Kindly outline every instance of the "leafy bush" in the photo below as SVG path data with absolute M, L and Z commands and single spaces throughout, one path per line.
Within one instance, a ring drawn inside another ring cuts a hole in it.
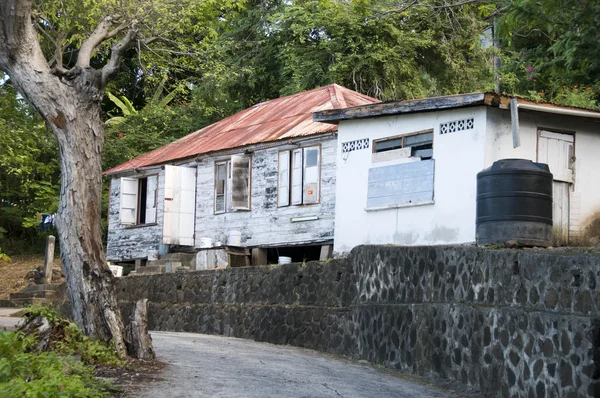
M 47 319 L 50 324 L 53 328 L 52 338 L 50 344 L 51 349 L 61 355 L 76 355 L 80 356 L 83 362 L 92 365 L 98 364 L 116 367 L 124 367 L 126 362 L 119 359 L 112 343 L 107 345 L 100 341 L 92 339 L 84 335 L 82 331 L 76 325 L 61 317 L 55 309 L 48 306 L 35 305 L 28 308 L 25 318 L 33 318 L 39 316 Z
M 0 261 L 4 261 L 7 262 L 11 261 L 11 259 L 7 254 L 3 252 L 2 248 L 0 246 Z
M 92 367 L 70 356 L 62 356 L 53 352 L 28 352 L 35 344 L 35 338 L 26 336 L 21 333 L 3 332 L 0 336 L 0 396 L 9 397 L 99 397 L 106 396 L 110 391 L 110 385 L 95 378 Z
M 108 395 L 115 390 L 112 384 L 95 378 L 93 365 L 106 365 L 112 367 L 124 367 L 127 363 L 118 358 L 113 347 L 85 336 L 78 327 L 60 316 L 56 310 L 50 307 L 37 305 L 29 308 L 25 316 L 28 320 L 38 317 L 46 318 L 51 327 L 49 351 L 42 352 L 38 349 L 40 340 L 37 332 L 27 335 L 22 332 L 0 332 L 0 397 L 100 397 Z

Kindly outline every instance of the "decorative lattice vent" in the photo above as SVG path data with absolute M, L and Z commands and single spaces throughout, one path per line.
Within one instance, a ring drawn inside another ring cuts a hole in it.
M 440 134 L 445 134 L 457 132 L 459 131 L 470 130 L 474 128 L 474 118 L 467 119 L 459 120 L 440 124 Z
M 355 140 L 355 141 L 346 142 L 342 143 L 342 152 L 345 153 L 357 150 L 368 149 L 370 144 L 370 140 L 368 138 L 364 138 L 364 139 Z

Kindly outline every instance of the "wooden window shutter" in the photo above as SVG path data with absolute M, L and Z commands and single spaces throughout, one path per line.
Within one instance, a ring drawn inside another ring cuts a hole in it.
M 157 176 L 148 176 L 147 179 L 146 205 L 146 210 L 145 221 L 147 223 L 156 223 L 157 207 Z
M 250 190 L 251 158 L 248 156 L 232 156 L 231 160 L 232 176 L 232 202 L 232 209 L 237 210 L 250 210 Z
M 163 215 L 163 244 L 178 244 L 179 240 L 179 212 L 181 200 L 181 178 L 180 167 L 171 165 L 165 165 L 164 174 L 164 192 Z
M 197 167 L 181 167 L 180 174 L 180 193 L 179 222 L 179 245 L 192 246 L 194 245 L 196 196 L 196 175 Z
M 122 177 L 121 179 L 120 202 L 120 224 L 131 225 L 136 224 L 137 216 L 138 192 L 138 179 Z
M 302 195 L 303 177 L 302 179 L 303 171 L 303 149 L 295 149 L 292 153 L 292 176 L 291 174 L 292 187 L 291 191 L 292 203 L 293 205 L 302 204 Z
M 304 148 L 304 173 L 303 196 L 303 203 L 308 204 L 319 203 L 320 158 L 320 147 L 316 146 L 312 147 Z
M 163 243 L 168 244 L 192 246 L 194 242 L 195 208 L 196 174 L 196 167 L 185 167 L 181 166 L 165 165 L 164 182 Z
M 279 154 L 279 161 L 278 159 L 279 167 L 278 190 L 277 192 L 278 204 L 279 207 L 288 206 L 290 203 L 290 151 L 280 151 Z

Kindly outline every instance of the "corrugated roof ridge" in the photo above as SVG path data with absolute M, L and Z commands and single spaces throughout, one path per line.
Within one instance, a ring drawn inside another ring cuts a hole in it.
M 335 109 L 336 108 L 346 108 L 347 106 L 344 96 L 344 94 L 342 90 L 340 90 L 340 86 L 336 84 L 333 84 L 329 86 L 329 91 L 332 103 Z
M 202 128 L 163 146 L 153 150 L 105 171 L 107 173 L 129 170 L 129 169 L 162 162 L 156 162 L 162 153 L 168 153 L 175 148 L 186 145 L 186 143 L 200 139 L 205 136 L 208 139 L 212 139 L 217 134 L 227 134 L 232 133 L 236 130 L 251 127 L 255 127 L 272 121 L 273 119 L 264 120 L 254 123 L 242 123 L 243 126 L 235 125 L 245 118 L 247 114 L 253 114 L 253 110 L 267 106 L 276 107 L 278 103 L 312 95 L 316 92 L 323 91 L 328 94 L 331 104 L 335 108 L 346 107 L 346 94 L 371 102 L 377 100 L 371 97 L 365 95 L 345 88 L 336 84 L 330 84 L 330 85 L 319 87 L 302 92 L 261 102 Z M 280 120 L 291 119 L 303 116 L 306 112 L 298 112 L 300 113 L 288 114 Z M 294 123 L 289 125 L 286 131 L 291 131 L 303 122 L 300 118 Z M 253 141 L 249 138 L 250 144 L 260 143 L 262 141 Z M 199 149 L 195 154 L 199 154 L 204 153 Z M 170 158 L 165 161 L 175 160 L 178 158 Z M 264 142 L 272 141 L 270 138 Z
M 288 101 L 295 97 L 305 96 L 310 93 L 317 91 L 328 90 L 331 85 L 319 87 L 306 91 L 282 97 L 276 98 L 256 104 L 218 121 L 212 124 L 208 125 L 177 140 L 171 143 L 172 144 L 188 137 L 197 133 L 199 133 L 208 128 L 217 124 L 223 124 L 230 119 L 242 113 L 246 113 L 251 110 L 256 108 L 263 107 L 267 105 L 272 105 L 279 102 Z M 244 124 L 246 126 L 255 126 L 264 123 L 264 121 L 253 123 Z M 236 128 L 231 129 L 225 129 L 221 132 L 227 132 L 235 130 Z M 298 114 L 289 115 L 288 117 L 301 115 L 304 113 L 296 113 Z

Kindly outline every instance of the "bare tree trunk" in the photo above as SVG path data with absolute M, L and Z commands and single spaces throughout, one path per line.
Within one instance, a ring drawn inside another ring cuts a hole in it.
M 101 207 L 101 159 L 103 136 L 103 127 L 100 118 L 100 104 L 97 99 L 89 98 L 78 100 L 79 94 L 63 105 L 64 123 L 52 126 L 58 139 L 61 158 L 61 187 L 57 226 L 59 231 L 61 255 L 75 322 L 83 329 L 85 334 L 107 342 L 113 340 L 118 353 L 123 357 L 126 352 L 124 330 L 112 280 L 112 274 L 105 261 L 100 229 Z
M 6 72 L 24 97 L 39 113 L 51 128 L 57 138 L 61 160 L 61 191 L 57 222 L 63 266 L 66 277 L 75 321 L 86 335 L 108 342 L 113 341 L 118 354 L 125 358 L 129 346 L 131 356 L 138 356 L 135 346 L 126 344 L 125 330 L 116 297 L 112 274 L 105 261 L 100 231 L 101 203 L 101 160 L 104 130 L 100 116 L 101 102 L 108 79 L 118 70 L 125 52 L 132 44 L 137 34 L 137 29 L 129 29 L 122 40 L 113 45 L 109 62 L 100 71 L 89 66 L 95 48 L 103 41 L 124 30 L 124 25 L 113 29 L 115 17 L 105 17 L 83 42 L 79 52 L 76 66 L 66 70 L 60 62 L 51 70 L 38 41 L 31 17 L 33 0 L 1 0 L 0 5 L 0 70 Z M 140 327 L 133 329 L 141 333 L 136 338 L 140 341 L 147 339 L 147 331 Z

